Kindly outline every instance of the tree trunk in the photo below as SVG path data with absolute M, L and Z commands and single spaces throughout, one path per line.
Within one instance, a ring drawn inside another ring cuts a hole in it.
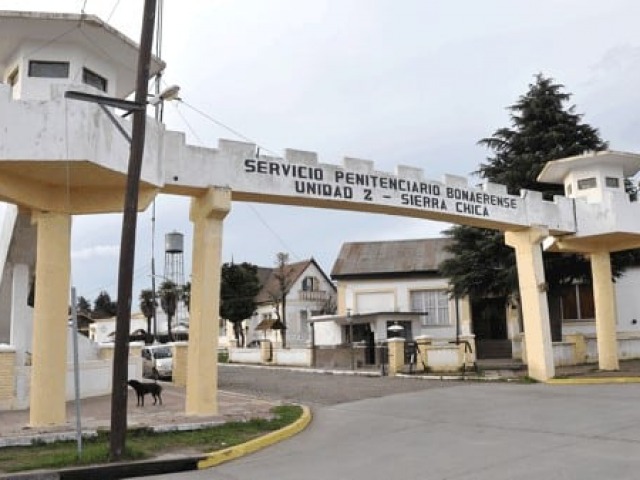
M 282 298 L 282 303 L 281 301 L 282 309 L 282 313 L 281 317 L 282 325 L 281 335 L 282 341 L 282 348 L 286 348 L 287 344 L 287 334 L 286 311 L 286 294 L 284 294 Z
M 168 314 L 168 321 L 167 325 L 168 331 L 168 338 L 170 342 L 173 342 L 174 340 L 172 328 L 171 323 L 172 325 L 172 316 L 169 316 Z
M 145 343 L 148 345 L 153 343 L 153 336 L 151 332 L 151 323 L 152 317 L 147 317 L 147 327 Z

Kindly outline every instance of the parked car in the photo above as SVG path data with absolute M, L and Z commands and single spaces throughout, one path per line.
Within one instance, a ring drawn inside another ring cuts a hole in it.
M 153 345 L 143 347 L 142 351 L 143 365 L 143 376 L 149 378 L 172 378 L 172 367 L 173 363 L 171 347 L 166 345 Z

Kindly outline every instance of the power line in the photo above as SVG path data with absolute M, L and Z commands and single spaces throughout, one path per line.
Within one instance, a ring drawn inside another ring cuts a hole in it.
M 278 154 L 264 146 L 259 144 L 259 143 L 235 129 L 216 119 L 210 115 L 194 106 L 186 102 L 182 98 L 178 101 L 183 104 L 195 112 L 217 125 L 227 130 L 235 135 L 240 138 L 250 143 L 252 143 L 264 150 L 274 155 L 274 156 L 278 156 Z
M 203 111 L 188 103 L 181 99 L 179 99 L 179 103 L 183 104 L 213 123 L 229 131 L 240 138 L 254 144 L 259 148 L 271 153 L 275 156 L 279 156 L 275 152 L 259 144 L 255 141 L 235 129 L 232 128 Z M 284 248 L 288 252 L 297 260 L 301 259 L 276 231 L 268 223 L 263 217 L 255 206 L 247 204 L 250 209 L 264 226 L 277 240 Z M 174 108 L 189 130 L 200 144 L 204 144 L 193 128 L 179 109 L 176 104 Z
M 106 20 L 106 23 L 110 23 L 109 22 L 114 14 L 120 3 L 120 0 L 116 0 L 116 1 L 113 7 Z

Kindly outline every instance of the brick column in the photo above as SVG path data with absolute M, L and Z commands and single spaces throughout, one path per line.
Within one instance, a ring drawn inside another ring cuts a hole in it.
M 569 334 L 565 335 L 566 341 L 574 343 L 574 351 L 573 360 L 577 366 L 586 362 L 587 352 L 586 342 L 585 338 L 583 334 L 575 333 L 577 334 Z
M 272 346 L 270 341 L 265 339 L 261 340 L 260 339 L 260 343 L 261 361 L 264 363 L 268 363 L 272 361 L 273 360 L 272 355 Z
M 15 348 L 8 346 L 0 345 L 0 409 L 8 409 L 12 408 L 15 400 L 16 391 L 15 390 L 15 376 L 16 354 Z
M 388 352 L 389 372 L 389 376 L 394 376 L 401 371 L 404 366 L 404 358 L 405 342 L 404 338 L 392 338 L 387 340 L 388 344 Z

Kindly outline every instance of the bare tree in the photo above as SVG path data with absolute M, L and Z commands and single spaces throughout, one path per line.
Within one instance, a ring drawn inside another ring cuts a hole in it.
M 286 298 L 293 281 L 291 277 L 291 270 L 288 265 L 289 259 L 289 254 L 280 251 L 276 256 L 276 268 L 274 272 L 274 276 L 277 281 L 277 290 L 268 292 L 273 301 L 276 318 L 282 323 L 281 335 L 283 348 L 286 348 L 287 329 L 286 316 Z

